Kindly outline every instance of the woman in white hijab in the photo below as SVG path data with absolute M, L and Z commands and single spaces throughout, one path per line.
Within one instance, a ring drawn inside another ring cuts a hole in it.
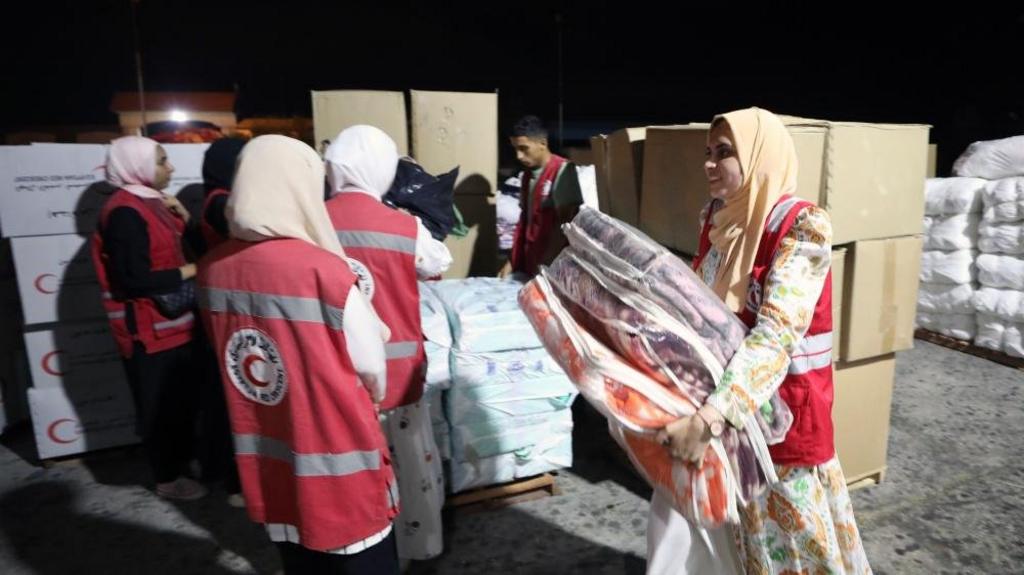
M 309 146 L 285 136 L 268 135 L 255 138 L 243 149 L 226 211 L 231 239 L 202 259 L 199 271 L 200 302 L 203 318 L 219 355 L 219 365 L 229 407 L 243 491 L 250 518 L 264 524 L 269 537 L 277 545 L 287 573 L 398 574 L 394 521 L 398 506 L 397 489 L 374 407 L 386 394 L 387 373 L 384 346 L 389 334 L 355 283 L 323 202 L 323 162 Z
M 418 219 L 382 205 L 381 200 L 394 181 L 399 158 L 395 142 L 381 130 L 371 126 L 359 125 L 346 129 L 331 143 L 325 154 L 331 198 L 326 204 L 335 229 L 343 239 L 354 269 L 360 269 L 361 281 L 378 313 L 395 335 L 388 349 L 408 349 L 416 352 L 389 355 L 389 395 L 381 415 L 381 422 L 392 450 L 403 506 L 398 519 L 398 553 L 403 561 L 426 560 L 440 555 L 443 549 L 441 511 L 444 501 L 443 477 L 439 452 L 433 436 L 428 403 L 422 399 L 425 369 L 417 281 L 440 275 L 450 265 L 451 257 L 446 247 L 434 239 Z

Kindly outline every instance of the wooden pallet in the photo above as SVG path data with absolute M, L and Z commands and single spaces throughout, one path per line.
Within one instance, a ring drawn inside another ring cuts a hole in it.
M 472 512 L 496 509 L 523 502 L 557 495 L 561 493 L 553 475 L 547 473 L 537 476 L 500 485 L 478 489 L 449 497 L 445 507 L 456 508 L 461 512 Z
M 886 472 L 886 468 L 883 468 L 867 475 L 864 475 L 851 481 L 847 480 L 847 487 L 850 492 L 855 490 L 880 484 L 884 479 Z
M 958 351 L 979 357 L 1024 371 L 1024 359 L 1012 357 L 1003 353 L 973 345 L 969 342 L 956 339 L 923 329 L 917 329 L 915 333 L 915 338 Z

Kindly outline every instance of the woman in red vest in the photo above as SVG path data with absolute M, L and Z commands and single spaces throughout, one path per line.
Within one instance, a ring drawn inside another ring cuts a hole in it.
M 398 574 L 393 518 L 398 514 L 399 496 L 386 441 L 378 423 L 376 407 L 387 395 L 387 370 L 384 344 L 390 334 L 359 290 L 323 204 L 324 163 L 307 144 L 281 135 L 255 137 L 243 150 L 227 208 L 230 239 L 202 258 L 199 276 L 199 300 L 204 322 L 217 354 L 245 502 L 250 518 L 264 525 L 271 540 L 277 545 L 287 574 Z
M 188 226 L 189 214 L 177 199 L 162 192 L 169 182 L 174 168 L 168 161 L 166 151 L 156 142 L 144 137 L 128 136 L 113 141 L 108 152 L 106 168 L 107 181 L 118 188 L 103 207 L 92 241 L 92 255 L 110 324 L 125 365 L 137 412 L 139 433 L 145 443 L 158 494 L 165 498 L 187 500 L 203 497 L 207 489 L 183 475 L 190 457 L 198 397 L 198 375 L 192 367 L 193 357 L 192 343 L 195 318 L 191 310 L 170 318 L 154 303 L 153 296 L 178 291 L 183 282 L 196 275 L 196 266 L 186 260 L 183 240 L 185 235 L 195 238 L 195 226 Z
M 204 201 L 202 212 L 201 228 L 206 250 L 211 250 L 228 238 L 228 226 L 225 211 L 238 157 L 246 141 L 240 138 L 222 138 L 211 143 L 204 155 L 202 171 L 204 190 Z
M 779 479 L 766 493 L 741 508 L 741 526 L 736 529 L 737 550 L 731 547 L 727 529 L 705 531 L 694 528 L 662 502 L 653 501 L 648 536 L 650 573 L 680 573 L 696 567 L 716 572 L 779 573 L 870 573 L 843 474 L 833 446 L 832 409 L 831 224 L 826 211 L 795 197 L 798 161 L 790 134 L 777 115 L 753 107 L 716 117 L 709 133 L 705 168 L 712 200 L 703 217 L 704 224 L 694 270 L 751 329 L 747 337 L 727 366 L 721 383 L 695 415 L 670 424 L 661 434 L 662 441 L 677 458 L 698 463 L 711 437 L 718 436 L 727 424 L 741 429 L 746 416 L 763 406 L 777 390 L 793 412 L 794 422 L 783 443 L 769 447 Z
M 362 290 L 391 332 L 391 338 L 386 345 L 388 392 L 381 405 L 381 423 L 391 449 L 403 502 L 397 538 L 398 554 L 403 563 L 432 559 L 443 552 L 443 534 L 441 512 L 444 502 L 443 474 L 439 452 L 433 436 L 427 402 L 422 400 L 426 367 L 417 280 L 435 277 L 447 270 L 452 258 L 444 244 L 434 239 L 418 218 L 386 206 L 381 200 L 394 181 L 399 159 L 396 143 L 385 133 L 374 126 L 356 125 L 343 130 L 328 147 L 325 154 L 331 197 L 326 203 L 328 214 Z

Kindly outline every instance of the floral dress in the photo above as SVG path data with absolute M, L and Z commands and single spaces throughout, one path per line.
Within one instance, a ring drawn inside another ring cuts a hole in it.
M 863 574 L 871 572 L 854 517 L 851 501 L 838 459 L 834 457 L 826 463 L 810 467 L 776 465 L 779 481 L 761 496 L 740 509 L 741 526 L 735 530 L 740 560 L 748 575 L 775 574 Z M 782 383 L 790 362 L 789 354 L 807 331 L 831 263 L 831 223 L 825 210 L 811 206 L 802 209 L 780 246 L 764 287 L 763 301 L 754 327 L 727 366 L 721 385 L 707 400 L 733 425 L 742 428 L 744 416 L 754 407 L 765 404 Z M 712 247 L 696 273 L 711 285 L 722 258 Z

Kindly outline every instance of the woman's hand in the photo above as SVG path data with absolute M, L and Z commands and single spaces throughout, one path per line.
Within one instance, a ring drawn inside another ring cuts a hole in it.
M 665 446 L 673 457 L 688 463 L 696 463 L 699 468 L 702 464 L 707 448 L 712 436 L 709 427 L 701 417 L 696 414 L 679 419 L 667 425 L 663 430 L 659 431 L 656 438 L 658 442 Z
M 193 263 L 189 263 L 179 268 L 179 272 L 181 273 L 182 280 L 186 280 L 194 278 L 197 274 L 197 265 Z
M 174 214 L 183 220 L 187 224 L 190 220 L 190 215 L 188 211 L 176 197 L 168 195 L 163 198 L 164 205 Z

